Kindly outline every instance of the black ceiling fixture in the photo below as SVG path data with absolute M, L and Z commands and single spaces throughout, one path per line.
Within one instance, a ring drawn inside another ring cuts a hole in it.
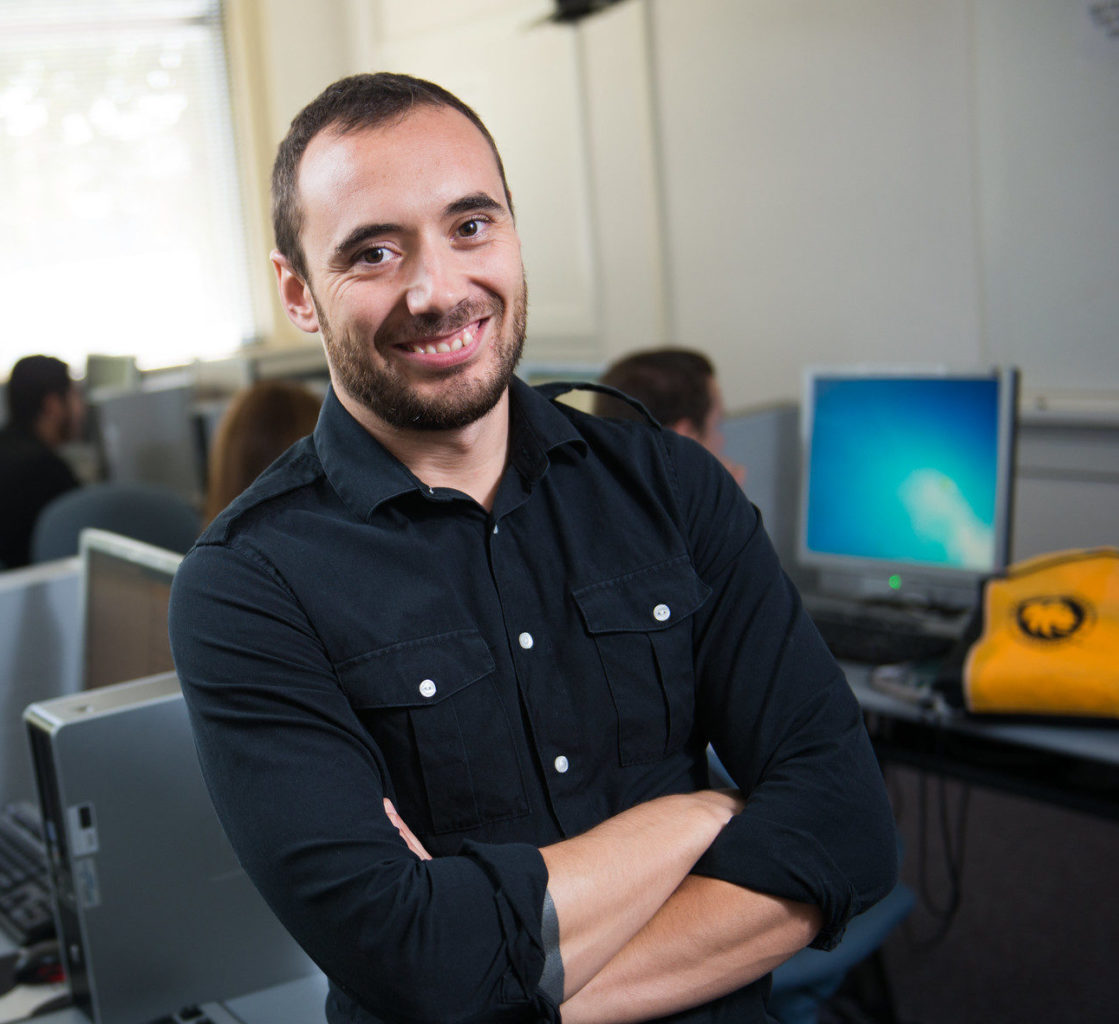
M 554 0 L 556 12 L 549 20 L 559 23 L 572 23 L 594 14 L 621 1 L 622 0 Z

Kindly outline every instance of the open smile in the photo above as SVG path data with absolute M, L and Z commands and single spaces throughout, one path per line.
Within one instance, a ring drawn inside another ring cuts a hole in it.
M 420 339 L 396 345 L 397 350 L 431 365 L 449 365 L 469 358 L 478 347 L 481 335 L 490 317 L 486 317 L 471 323 L 448 335 Z

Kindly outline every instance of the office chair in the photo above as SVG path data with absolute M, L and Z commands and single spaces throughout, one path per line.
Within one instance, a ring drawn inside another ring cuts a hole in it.
M 78 538 L 82 529 L 93 526 L 178 552 L 185 552 L 191 547 L 200 530 L 199 514 L 189 503 L 168 489 L 156 485 L 124 482 L 104 482 L 81 487 L 63 494 L 44 507 L 37 520 L 31 537 L 31 556 L 33 563 L 67 557 L 78 554 Z
M 915 893 L 900 880 L 891 892 L 875 905 L 850 920 L 839 944 L 829 951 L 807 948 L 803 949 L 774 970 L 768 1012 L 781 1024 L 818 1024 L 821 1006 L 837 992 L 849 974 L 856 968 L 869 970 L 876 999 L 881 1004 L 882 1019 L 895 1023 L 897 1019 L 892 993 L 881 957 L 881 948 L 888 936 L 909 914 L 915 904 Z M 708 747 L 707 754 L 710 780 L 713 786 L 731 787 L 735 785 L 712 749 Z

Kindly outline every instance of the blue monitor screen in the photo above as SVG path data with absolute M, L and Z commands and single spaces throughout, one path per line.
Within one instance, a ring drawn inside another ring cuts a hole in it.
M 820 376 L 813 378 L 808 393 L 811 409 L 803 541 L 805 553 L 989 572 L 1002 565 L 1005 538 L 1003 526 L 1006 432 L 999 377 L 903 376 Z

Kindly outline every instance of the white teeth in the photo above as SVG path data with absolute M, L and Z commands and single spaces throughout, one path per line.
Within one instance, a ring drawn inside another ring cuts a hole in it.
M 418 355 L 433 355 L 439 353 L 445 353 L 456 352 L 473 343 L 474 339 L 473 330 L 467 329 L 454 337 L 451 342 L 442 341 L 437 343 L 416 343 L 411 346 L 411 351 Z

